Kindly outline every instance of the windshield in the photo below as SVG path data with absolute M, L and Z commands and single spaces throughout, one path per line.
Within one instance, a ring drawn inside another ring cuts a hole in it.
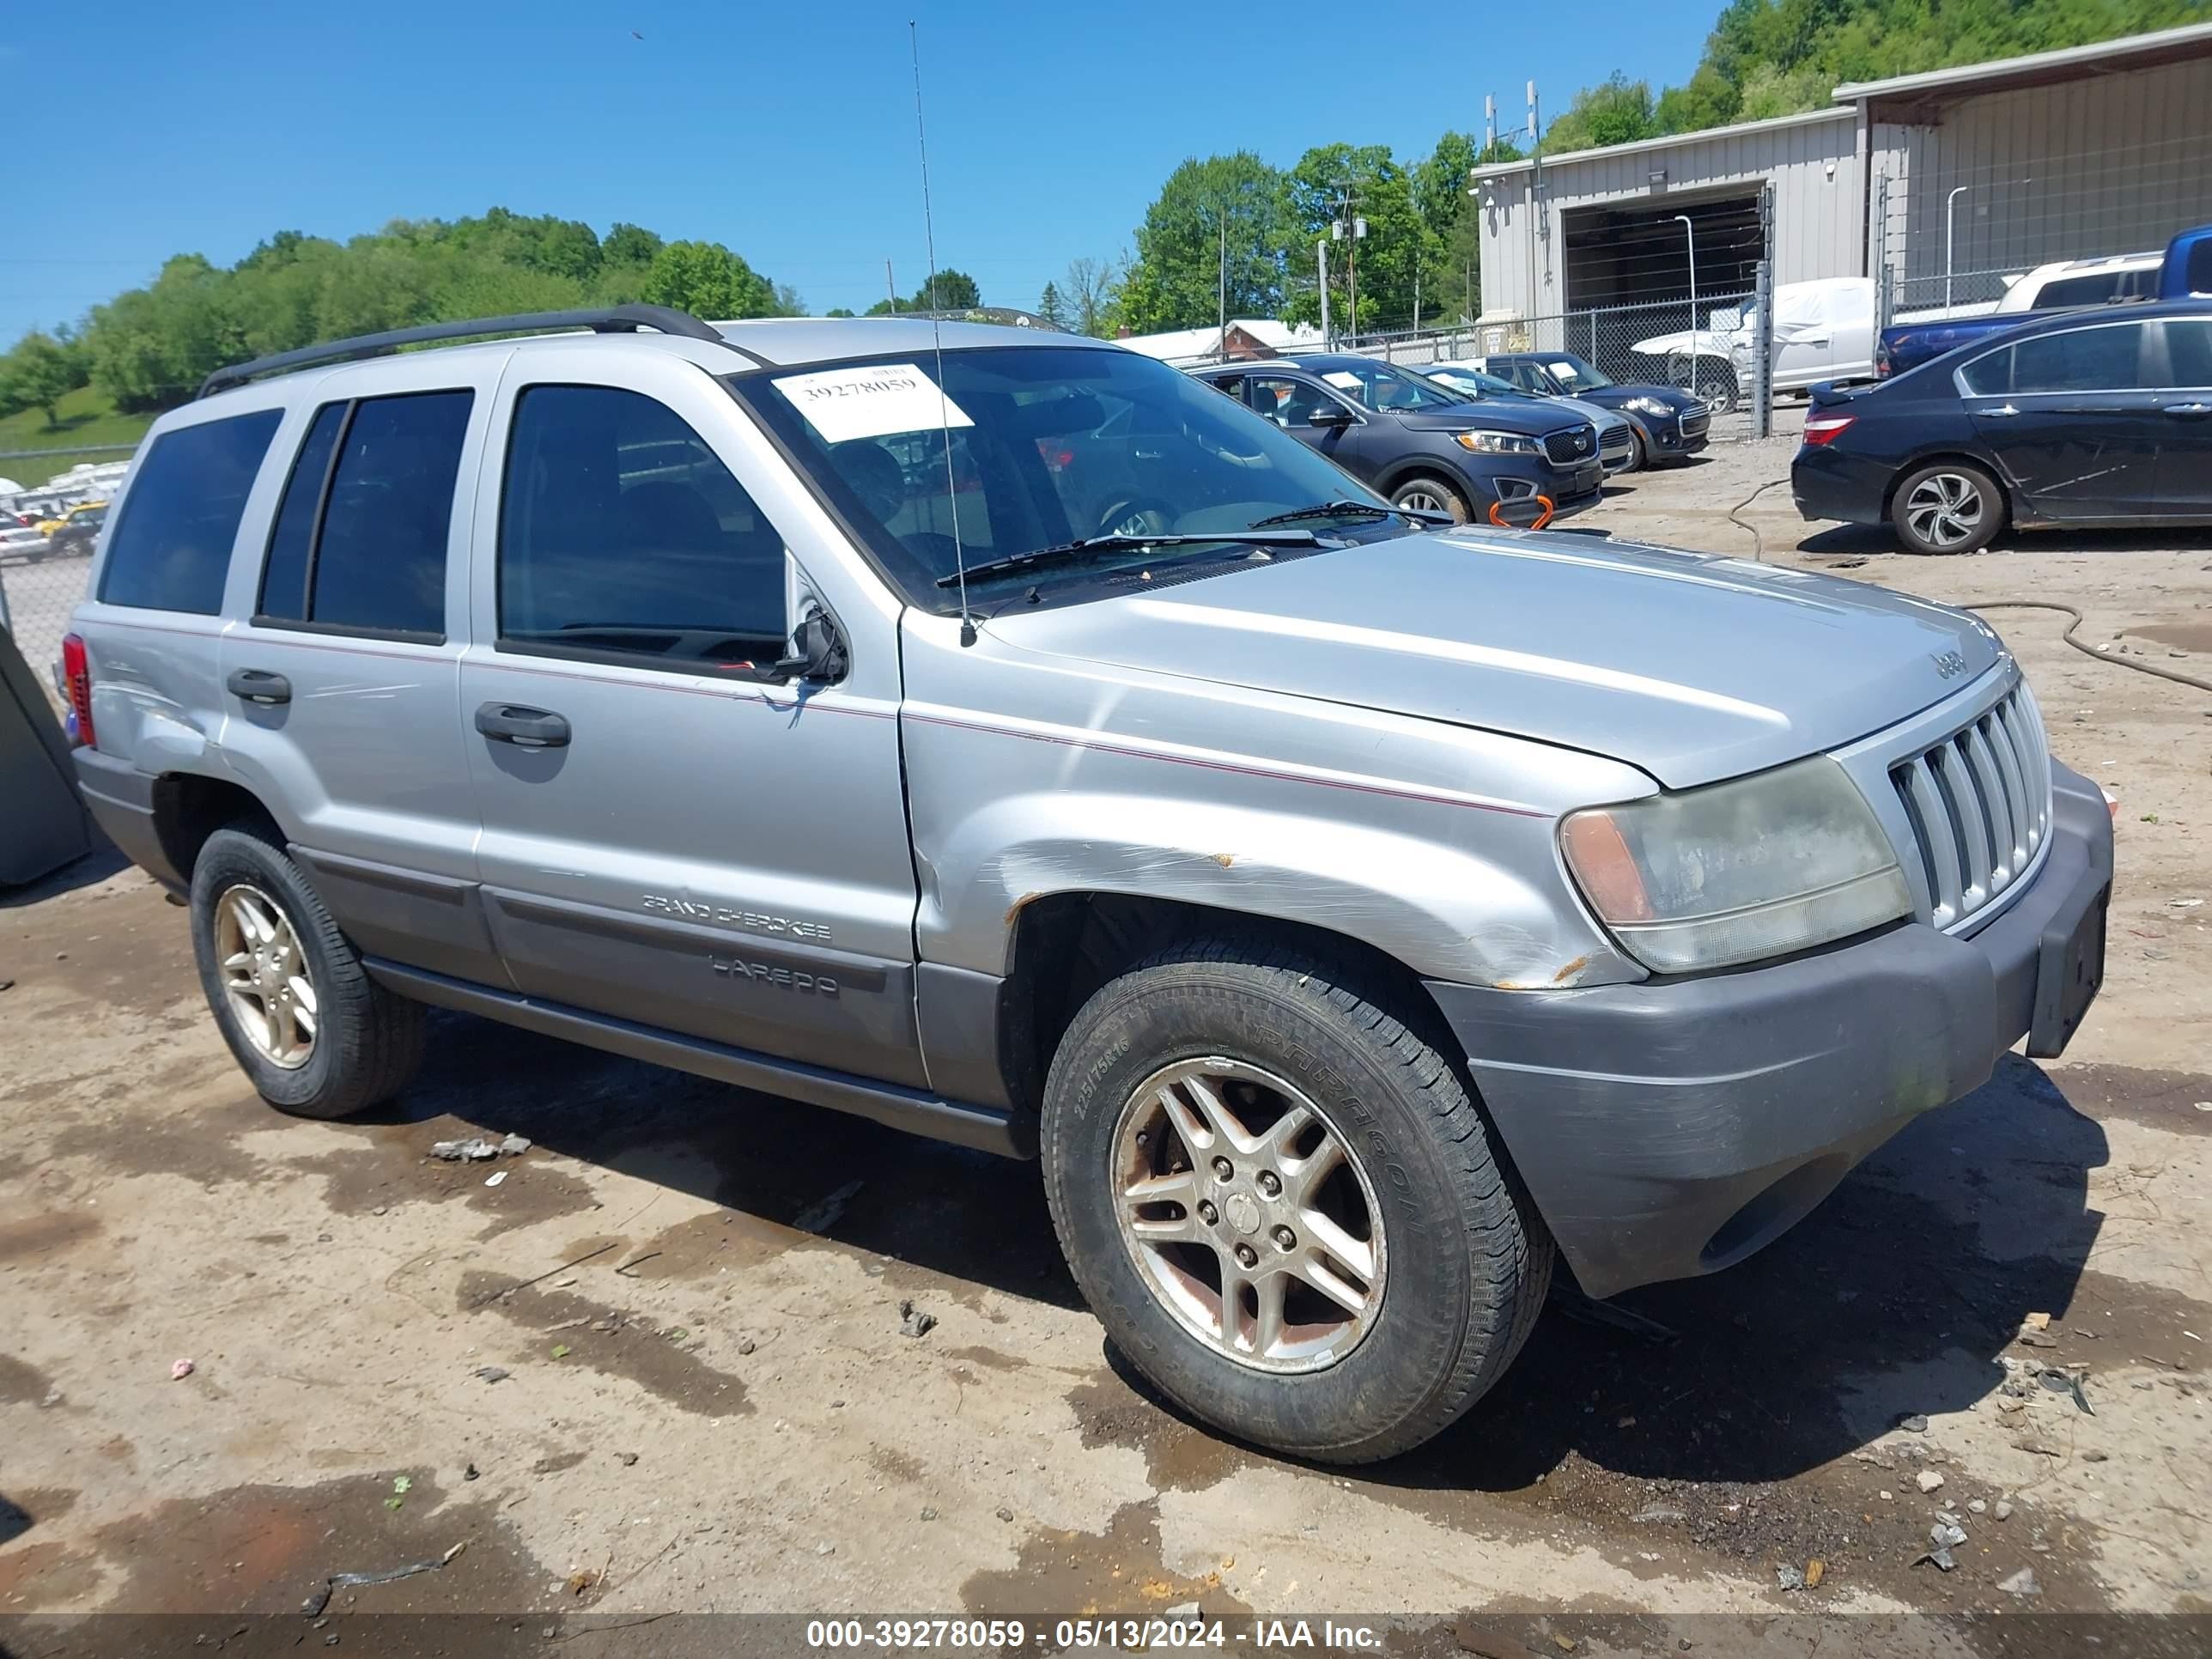
M 1315 368 L 1321 379 L 1371 409 L 1385 410 L 1449 407 L 1468 401 L 1464 395 L 1383 362 L 1361 360 Z
M 1428 379 L 1474 398 L 1505 397 L 1525 398 L 1526 395 L 1509 381 L 1483 372 L 1452 366 L 1437 366 L 1428 371 Z
M 1336 501 L 1372 503 L 1376 517 L 1326 526 L 1331 538 L 1403 534 L 1406 522 L 1332 464 L 1223 392 L 1152 359 L 1111 349 L 1026 343 L 948 351 L 942 357 L 942 399 L 933 354 L 926 352 L 815 368 L 732 375 L 724 382 L 777 436 L 911 602 L 937 610 L 955 603 L 937 585 L 961 562 L 969 568 L 1099 535 L 1223 535 L 1224 541 L 1149 553 L 1141 544 L 1073 566 L 1007 572 L 996 580 L 1047 584 L 1120 564 L 1248 552 L 1234 538 L 1271 516 Z
M 1601 389 L 1613 386 L 1616 383 L 1581 358 L 1570 355 L 1547 356 L 1542 361 L 1553 375 L 1571 392 Z

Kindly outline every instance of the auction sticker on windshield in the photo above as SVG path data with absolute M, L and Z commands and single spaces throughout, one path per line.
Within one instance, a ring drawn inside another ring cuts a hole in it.
M 1322 377 L 1325 381 L 1339 387 L 1352 390 L 1358 390 L 1363 384 L 1360 376 L 1352 372 L 1340 370 L 1326 373 Z
M 941 426 L 967 428 L 974 422 L 917 365 L 908 363 L 834 369 L 779 378 L 773 384 L 799 410 L 823 441 L 832 443 L 937 429 Z

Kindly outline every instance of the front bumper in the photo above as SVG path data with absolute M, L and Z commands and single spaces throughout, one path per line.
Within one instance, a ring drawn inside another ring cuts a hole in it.
M 2054 763 L 2052 842 L 2040 872 L 2005 912 L 1970 939 L 1911 923 L 1866 940 L 1771 966 L 1693 978 L 1536 994 L 1435 982 L 1430 988 L 1466 1052 L 1475 1084 L 1534 1204 L 1587 1294 L 1604 1297 L 1639 1285 L 1715 1271 L 1750 1255 L 1808 1213 L 1854 1165 L 1915 1115 L 1965 1096 L 1988 1079 L 1998 1057 L 2025 1036 L 2032 1056 L 2061 1052 L 2100 980 L 2113 840 L 2108 811 L 2095 785 Z

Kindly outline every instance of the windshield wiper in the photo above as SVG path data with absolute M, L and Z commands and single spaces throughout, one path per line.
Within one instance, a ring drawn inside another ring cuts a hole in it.
M 1249 530 L 1209 533 L 1171 534 L 1133 534 L 1115 532 L 1091 536 L 969 565 L 964 570 L 965 578 L 972 581 L 1043 565 L 1076 562 L 1091 555 L 1160 547 L 1231 543 L 1264 545 L 1325 545 L 1313 532 L 1288 530 L 1255 534 Z M 957 586 L 963 574 L 957 570 L 936 580 L 941 588 Z
M 1253 527 L 1256 529 L 1312 519 L 1401 516 L 1417 523 L 1451 522 L 1449 515 L 1422 512 L 1401 507 L 1389 507 L 1340 499 L 1283 512 L 1255 521 Z

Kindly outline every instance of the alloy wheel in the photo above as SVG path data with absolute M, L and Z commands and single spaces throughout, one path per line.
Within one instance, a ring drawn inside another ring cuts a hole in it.
M 240 883 L 224 890 L 216 904 L 215 945 L 225 996 L 238 1028 L 264 1060 L 287 1071 L 299 1069 L 312 1057 L 318 1026 L 318 999 L 306 957 L 291 922 L 280 906 L 258 888 Z
M 1914 533 L 1932 547 L 1945 548 L 1958 546 L 1972 539 L 1981 529 L 1988 508 L 1980 487 L 1974 480 L 1959 473 L 1937 472 L 1916 483 L 1905 503 L 1905 517 Z
M 1318 1370 L 1342 1359 L 1374 1328 L 1385 1290 L 1386 1247 L 1380 1207 L 1356 1152 L 1309 1097 L 1286 1079 L 1243 1061 L 1212 1056 L 1176 1063 L 1146 1078 L 1124 1107 L 1114 1136 L 1110 1175 L 1121 1237 L 1148 1287 L 1188 1334 L 1240 1366 L 1275 1374 Z

